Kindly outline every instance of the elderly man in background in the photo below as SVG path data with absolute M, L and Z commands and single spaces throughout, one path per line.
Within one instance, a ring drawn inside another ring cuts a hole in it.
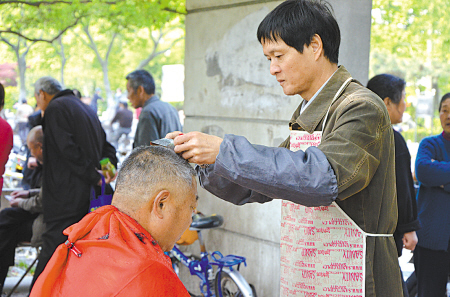
M 66 241 L 68 237 L 62 233 L 65 228 L 77 222 L 87 214 L 89 210 L 91 191 L 92 187 L 101 184 L 102 179 L 98 169 L 100 169 L 100 160 L 106 157 L 110 159 L 114 166 L 117 166 L 116 152 L 113 146 L 106 141 L 106 135 L 96 114 L 91 108 L 80 101 L 71 90 L 63 90 L 61 84 L 52 77 L 42 77 L 35 82 L 35 96 L 38 106 L 44 114 L 43 120 L 44 138 L 44 148 L 43 155 L 45 163 L 43 170 L 43 176 L 42 187 L 44 220 L 46 224 L 46 228 L 42 236 L 43 242 L 42 250 L 39 256 L 39 262 L 33 280 L 33 284 L 42 271 L 58 245 Z M 106 182 L 110 182 L 112 177 L 106 176 Z
M 63 232 L 69 237 L 65 244 L 60 245 L 32 290 L 31 296 L 166 296 L 190 296 L 172 269 L 171 261 L 163 252 L 171 250 L 175 243 L 192 222 L 191 218 L 197 206 L 197 190 L 195 172 L 189 164 L 169 149 L 161 147 L 139 147 L 133 151 L 123 164 L 118 175 L 115 192 L 111 206 L 105 206 L 89 214 L 78 223 L 68 228 Z
M 153 78 L 150 73 L 144 70 L 137 70 L 126 75 L 128 98 L 131 104 L 135 108 L 143 107 L 139 117 L 139 122 L 136 130 L 133 148 L 144 145 L 150 145 L 150 141 L 156 140 L 165 137 L 166 134 L 173 131 L 182 131 L 182 126 L 180 122 L 177 110 L 168 103 L 160 100 L 155 94 L 155 83 Z
M 34 189 L 30 190 L 22 190 L 11 192 L 12 199 L 10 202 L 11 207 L 3 209 L 0 213 L 0 291 L 1 293 L 9 267 L 14 265 L 15 249 L 18 243 L 22 241 L 31 241 L 31 245 L 37 247 L 41 245 L 41 235 L 45 226 L 43 222 L 41 189 Z M 27 141 L 27 145 L 30 149 L 31 155 L 37 159 L 42 165 L 43 161 L 43 137 L 42 126 L 36 126 L 28 132 Z

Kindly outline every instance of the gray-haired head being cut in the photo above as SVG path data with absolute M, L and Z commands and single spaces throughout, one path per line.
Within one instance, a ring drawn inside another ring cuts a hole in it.
M 183 184 L 188 187 L 192 187 L 192 178 L 196 175 L 195 171 L 189 163 L 178 155 L 172 150 L 167 148 L 155 146 L 142 146 L 133 150 L 126 160 L 123 163 L 119 171 L 116 183 L 115 193 L 128 195 L 132 194 L 146 196 L 153 191 L 158 190 L 153 187 L 163 184 Z
M 50 95 L 54 95 L 59 92 L 63 89 L 61 84 L 55 79 L 54 78 L 49 76 L 45 76 L 38 79 L 35 83 L 35 93 L 37 94 L 41 90 L 46 93 Z

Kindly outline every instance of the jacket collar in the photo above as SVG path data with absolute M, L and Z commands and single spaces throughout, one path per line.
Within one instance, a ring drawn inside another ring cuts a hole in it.
M 56 94 L 55 95 L 52 99 L 53 100 L 57 98 L 69 95 L 71 95 L 75 96 L 72 90 L 68 89 L 66 89 L 61 91 Z
M 144 103 L 142 107 L 144 107 L 150 104 L 151 103 L 156 101 L 159 100 L 159 97 L 155 95 L 152 96 Z
M 302 102 L 298 107 L 294 113 L 289 123 L 290 130 L 304 130 L 309 133 L 313 133 L 318 125 L 325 116 L 332 101 L 335 95 L 346 80 L 351 77 L 351 76 L 344 66 L 339 66 L 338 70 L 333 75 L 322 90 L 301 115 L 300 114 Z

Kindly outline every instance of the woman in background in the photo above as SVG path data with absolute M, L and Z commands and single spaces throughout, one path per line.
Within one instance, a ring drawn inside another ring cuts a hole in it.
M 0 195 L 1 195 L 3 183 L 3 175 L 5 171 L 5 166 L 8 160 L 10 152 L 13 146 L 13 132 L 11 127 L 6 120 L 0 117 Z M 0 82 L 0 111 L 4 108 L 5 91 L 3 85 Z
M 419 219 L 422 227 L 417 233 L 419 240 L 414 255 L 414 262 L 418 285 L 418 296 L 446 296 L 446 287 L 449 271 L 450 258 L 449 253 L 450 227 L 450 105 L 450 92 L 442 97 L 439 108 L 440 121 L 444 132 L 437 135 L 424 138 L 419 144 L 415 166 L 416 176 L 420 184 L 417 198 Z
M 414 183 L 411 171 L 411 157 L 405 141 L 401 134 L 394 129 L 395 157 L 395 164 L 398 211 L 398 221 L 394 236 L 399 257 L 401 256 L 403 247 L 410 250 L 414 250 L 418 240 L 415 231 L 419 229 L 420 225 L 417 216 L 417 207 L 415 197 Z M 403 114 L 406 108 L 405 97 L 405 80 L 389 74 L 381 74 L 373 77 L 368 83 L 367 87 L 381 98 L 384 102 L 387 108 L 390 118 L 392 124 L 397 124 L 402 122 Z M 403 292 L 405 297 L 409 296 L 405 283 L 402 276 Z

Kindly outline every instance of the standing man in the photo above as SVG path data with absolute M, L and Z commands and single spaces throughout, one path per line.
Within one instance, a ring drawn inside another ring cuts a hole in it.
M 126 101 L 121 101 L 119 104 L 119 108 L 111 122 L 111 126 L 113 125 L 112 124 L 118 121 L 119 123 L 119 127 L 115 132 L 114 130 L 113 143 L 117 150 L 118 146 L 118 142 L 121 136 L 121 135 L 125 134 L 126 138 L 131 131 L 132 124 L 133 120 L 133 112 L 128 109 L 128 105 Z
M 92 99 L 90 103 L 91 108 L 94 110 L 95 114 L 97 114 L 98 110 L 98 100 L 103 100 L 103 99 L 100 94 L 101 93 L 101 89 L 100 88 L 96 88 Z
M 175 151 L 191 162 L 205 165 L 197 167 L 201 185 L 216 196 L 238 205 L 253 202 L 263 203 L 275 199 L 283 199 L 281 216 L 291 219 L 281 223 L 287 226 L 305 221 L 313 227 L 300 232 L 294 228 L 282 240 L 281 252 L 284 266 L 288 260 L 290 265 L 282 271 L 282 287 L 287 283 L 295 290 L 322 294 L 333 296 L 345 292 L 347 296 L 395 297 L 402 296 L 399 267 L 393 234 L 397 221 L 393 134 L 387 110 L 382 100 L 353 79 L 344 66 L 338 66 L 338 53 L 340 41 L 340 30 L 328 4 L 323 1 L 301 0 L 288 0 L 281 4 L 265 17 L 258 28 L 257 37 L 270 64 L 270 73 L 276 77 L 286 95 L 300 95 L 302 99 L 290 121 L 291 137 L 285 140 L 278 149 L 250 144 L 244 137 L 227 134 L 224 138 L 193 132 L 182 135 L 177 132 L 168 134 L 167 138 L 174 138 Z M 313 238 L 328 239 L 338 238 L 323 248 L 323 243 Z M 320 264 L 335 254 L 338 260 L 328 265 Z M 299 143 L 299 139 L 305 139 L 306 143 L 317 142 L 317 147 Z M 306 145 L 307 149 L 295 150 L 298 144 Z M 347 236 L 361 241 L 349 243 Z M 296 213 L 295 209 L 303 209 L 303 213 Z M 345 234 L 339 233 L 344 229 L 349 231 Z M 308 280 L 312 280 L 310 285 L 304 285 Z M 307 217 L 311 212 L 315 216 Z
M 44 114 L 43 120 L 44 138 L 44 159 L 42 191 L 44 220 L 47 225 L 42 237 L 43 241 L 42 251 L 39 256 L 39 262 L 33 279 L 33 283 L 42 271 L 58 245 L 64 242 L 68 238 L 61 232 L 67 227 L 79 221 L 89 211 L 91 187 L 101 184 L 100 166 L 99 161 L 106 156 L 117 167 L 117 160 L 114 147 L 106 141 L 106 135 L 96 114 L 91 108 L 80 101 L 71 90 L 63 90 L 59 82 L 51 77 L 42 77 L 35 82 L 35 97 L 38 105 Z M 107 176 L 105 181 L 110 182 L 112 177 Z
M 139 122 L 136 130 L 133 148 L 144 145 L 150 145 L 150 141 L 156 140 L 165 137 L 166 134 L 173 131 L 181 131 L 182 128 L 177 111 L 175 108 L 166 102 L 161 101 L 155 94 L 155 83 L 153 78 L 150 73 L 144 70 L 136 70 L 126 76 L 127 82 L 127 86 L 128 98 L 131 104 L 135 108 L 143 107 L 139 117 Z

